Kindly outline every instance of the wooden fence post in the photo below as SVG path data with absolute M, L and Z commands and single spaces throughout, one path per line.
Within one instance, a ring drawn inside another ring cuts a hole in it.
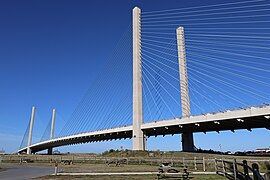
M 194 169 L 197 170 L 197 166 L 196 157 L 194 157 Z
M 203 171 L 207 171 L 205 169 L 205 158 L 203 156 Z
M 218 171 L 217 164 L 217 159 L 216 158 L 214 159 L 215 165 L 215 171 L 217 172 Z
M 260 175 L 259 169 L 259 165 L 257 163 L 253 163 L 252 166 L 253 172 L 253 176 L 254 180 L 260 180 L 264 178 Z
M 250 178 L 249 174 L 248 170 L 249 172 L 248 167 L 248 165 L 246 160 L 243 160 L 243 166 L 244 164 L 243 168 L 244 166 L 244 171 L 245 179 L 249 179 Z
M 233 167 L 234 179 L 237 180 L 237 168 L 236 159 L 234 159 L 233 163 Z
M 224 160 L 222 157 L 222 161 L 223 173 L 226 178 L 226 172 Z
M 58 162 L 56 160 L 55 165 L 55 175 L 57 175 L 58 171 Z
M 203 157 L 203 170 L 205 173 L 206 170 L 205 157 Z

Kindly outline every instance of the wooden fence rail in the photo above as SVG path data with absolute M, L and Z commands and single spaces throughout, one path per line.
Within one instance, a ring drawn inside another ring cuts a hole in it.
M 217 174 L 225 177 L 232 180 L 252 180 L 252 178 L 253 176 L 253 180 L 264 180 L 259 171 L 259 167 L 258 164 L 254 163 L 253 162 L 252 167 L 249 167 L 247 161 L 245 160 L 244 159 L 242 163 L 237 162 L 235 158 L 233 161 L 230 161 L 222 159 L 215 159 L 215 169 Z M 250 171 L 253 175 L 252 177 L 249 174 Z

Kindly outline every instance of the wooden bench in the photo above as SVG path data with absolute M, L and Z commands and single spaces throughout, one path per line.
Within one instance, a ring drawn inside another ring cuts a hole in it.
M 107 163 L 107 166 L 113 165 L 118 166 L 120 166 L 120 162 L 116 160 L 113 160 L 105 162 Z
M 31 159 L 22 159 L 21 158 L 20 163 L 33 163 L 35 161 Z
M 179 176 L 183 179 L 185 180 L 189 178 L 189 174 L 190 174 L 187 170 L 187 168 L 183 168 L 183 169 L 182 173 L 181 171 L 174 168 L 172 166 L 170 163 L 162 163 L 158 169 L 159 171 L 157 175 L 157 179 L 169 178 L 169 177 L 177 175 L 178 178 Z M 171 176 L 168 176 L 169 175 Z
M 61 163 L 63 163 L 65 165 L 69 165 L 73 164 L 72 160 L 62 160 Z

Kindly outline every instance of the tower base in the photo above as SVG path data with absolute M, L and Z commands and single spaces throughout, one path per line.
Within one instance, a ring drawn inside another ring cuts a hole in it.
M 193 133 L 182 133 L 182 151 L 187 152 L 194 152 L 195 150 L 194 146 Z
M 47 153 L 48 155 L 52 155 L 53 151 L 53 148 L 48 148 L 48 152 Z
M 143 132 L 139 133 L 141 135 L 137 136 L 136 135 L 134 136 L 133 137 L 133 150 L 145 151 L 146 149 L 146 138 L 144 136 Z

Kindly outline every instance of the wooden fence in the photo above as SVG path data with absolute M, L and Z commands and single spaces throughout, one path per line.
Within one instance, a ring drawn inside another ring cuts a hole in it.
M 252 180 L 252 179 L 253 176 L 253 180 L 264 180 L 259 171 L 259 167 L 257 163 L 253 163 L 251 168 L 250 166 L 249 168 L 247 161 L 245 160 L 244 159 L 242 163 L 237 162 L 235 158 L 233 161 L 230 161 L 222 159 L 215 159 L 215 170 L 217 174 L 225 177 L 232 180 Z M 252 176 L 251 178 L 250 174 L 252 174 Z

